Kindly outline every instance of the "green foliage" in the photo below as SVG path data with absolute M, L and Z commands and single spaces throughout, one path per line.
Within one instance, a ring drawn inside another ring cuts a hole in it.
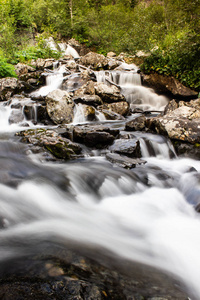
M 9 77 L 17 77 L 15 71 L 13 70 L 15 70 L 14 66 L 6 62 L 5 58 L 3 58 L 0 54 L 0 78 Z

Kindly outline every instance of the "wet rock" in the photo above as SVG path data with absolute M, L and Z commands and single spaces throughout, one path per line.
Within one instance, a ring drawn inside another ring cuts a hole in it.
M 121 102 L 109 103 L 105 103 L 101 106 L 98 107 L 99 110 L 104 110 L 104 109 L 115 113 L 119 115 L 124 116 L 128 115 L 129 111 L 129 103 L 124 101 L 119 101 Z
M 79 89 L 84 85 L 85 85 L 87 81 L 85 79 L 81 78 L 82 77 L 78 74 L 73 74 L 71 75 L 65 79 L 63 81 L 61 87 L 62 90 L 65 90 L 69 92 L 73 92 Z
M 100 110 L 104 115 L 107 120 L 125 120 L 125 118 L 121 115 L 109 110 L 103 109 L 99 107 L 98 106 L 98 110 Z
M 46 97 L 46 104 L 47 112 L 50 118 L 55 124 L 70 123 L 71 123 L 73 119 L 74 113 L 73 108 L 74 110 L 74 104 L 68 92 L 57 89 L 52 92 L 49 93 Z
M 172 99 L 174 100 L 169 101 L 169 102 L 166 106 L 164 110 L 164 115 L 165 115 L 172 112 L 173 111 L 179 107 L 179 104 L 175 101 L 177 100 Z
M 0 101 L 5 101 L 9 100 L 9 98 L 15 94 L 22 92 L 24 88 L 24 86 L 22 82 L 15 78 L 14 78 L 6 77 L 8 78 L 4 78 L 0 79 Z
M 114 153 L 109 153 L 105 155 L 107 159 L 108 160 L 113 163 L 121 167 L 128 169 L 135 168 L 137 165 L 144 164 L 147 162 L 143 160 L 138 158 L 131 158 L 124 155 L 122 155 Z
M 78 62 L 83 65 L 85 66 L 89 66 L 95 70 L 103 69 L 107 68 L 108 64 L 108 60 L 104 55 L 92 52 L 90 52 L 83 56 L 81 57 Z
M 174 97 L 184 99 L 192 99 L 197 98 L 198 94 L 197 92 L 190 89 L 191 88 L 186 87 L 173 77 L 164 76 L 156 73 L 151 73 L 153 74 L 143 75 L 143 83 L 149 87 L 153 88 L 157 93 L 163 93 L 161 94 L 169 93 L 173 95 Z
M 117 68 L 120 64 L 117 60 L 111 59 L 109 59 L 108 65 L 108 69 L 111 70 L 113 70 Z
M 91 95 L 95 95 L 95 91 L 94 84 L 96 84 L 92 81 L 90 81 L 86 83 L 80 88 L 78 89 L 74 92 L 74 97 L 78 97 L 83 95 L 86 94 Z
M 75 123 L 76 121 L 76 112 L 79 108 L 81 112 L 84 117 L 85 120 L 88 121 L 94 121 L 95 119 L 95 108 L 92 106 L 87 105 L 83 104 L 81 104 L 79 103 L 75 108 L 74 112 L 75 118 Z
M 122 95 L 120 90 L 118 87 L 114 86 L 110 86 L 110 87 L 107 85 L 106 84 L 97 82 L 97 83 L 94 84 L 95 92 L 103 101 L 104 102 L 110 103 L 115 102 L 125 101 L 125 99 L 124 95 Z
M 51 59 L 46 59 L 38 58 L 36 61 L 34 60 L 31 61 L 31 65 L 37 69 L 40 70 L 44 70 L 45 68 L 49 69 L 53 69 L 53 67 L 55 60 L 50 58 Z
M 115 137 L 119 132 L 119 130 L 113 129 L 110 128 L 102 125 L 98 125 L 92 126 L 86 125 L 84 126 L 74 126 L 73 131 L 73 138 L 75 142 L 83 143 L 84 144 L 90 147 L 101 148 L 102 148 L 113 143 Z
M 127 155 L 127 156 L 136 158 L 140 158 L 141 156 L 140 144 L 138 140 L 134 139 L 118 139 L 114 141 L 113 145 L 109 147 L 109 149 L 111 152 L 115 152 L 119 154 Z
M 97 107 L 99 105 L 103 104 L 102 100 L 101 99 L 98 95 L 90 95 L 84 94 L 73 98 L 73 100 L 76 104 L 81 103 L 83 104 L 90 105 Z
M 200 160 L 200 142 L 198 143 L 192 144 L 175 140 L 172 140 L 173 144 L 174 147 L 177 155 L 181 157 L 186 157 L 195 159 Z
M 198 105 L 199 100 L 187 104 L 182 102 L 180 106 L 176 109 L 166 115 L 147 120 L 147 126 L 152 129 L 161 134 L 166 135 L 171 139 L 187 142 L 194 144 L 200 142 L 200 110 Z
M 21 109 L 14 109 L 13 111 L 12 109 L 11 115 L 9 117 L 9 124 L 16 124 L 22 122 L 24 120 L 24 116 Z
M 125 130 L 130 131 L 140 131 L 145 129 L 146 123 L 146 117 L 142 115 L 142 116 L 137 117 L 132 120 L 127 122 L 125 128 Z
M 21 137 L 21 141 L 26 143 L 30 143 L 36 146 L 44 147 L 45 148 L 52 154 L 57 158 L 66 160 L 75 158 L 80 154 L 82 149 L 81 148 L 78 144 L 74 143 L 69 140 L 65 138 L 60 136 L 56 131 L 39 128 L 34 130 L 30 129 L 28 130 L 22 131 L 16 134 Z
M 34 68 L 28 65 L 22 63 L 18 63 L 15 67 L 15 71 L 17 75 L 18 76 L 22 76 L 20 75 L 27 74 L 29 72 L 34 72 L 35 70 Z

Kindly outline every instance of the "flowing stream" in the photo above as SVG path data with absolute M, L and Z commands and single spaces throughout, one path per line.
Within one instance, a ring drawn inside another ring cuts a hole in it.
M 140 138 L 143 158 L 147 163 L 130 170 L 123 169 L 112 164 L 100 153 L 95 153 L 91 156 L 86 153 L 85 158 L 74 161 L 59 163 L 46 161 L 38 154 L 31 153 L 29 146 L 20 143 L 14 133 L 24 128 L 24 119 L 18 125 L 9 123 L 9 119 L 13 109 L 11 103 L 5 104 L 0 103 L 0 196 L 0 258 L 0 262 L 30 254 L 44 241 L 66 245 L 72 244 L 78 244 L 80 248 L 99 249 L 130 261 L 146 264 L 165 271 L 183 282 L 193 299 L 200 299 L 200 287 L 199 283 L 200 273 L 200 215 L 195 211 L 195 207 L 200 201 L 200 162 L 189 158 L 178 158 L 170 142 L 161 136 L 136 132 L 132 135 Z M 136 108 L 137 104 L 146 109 L 161 110 L 167 102 L 166 98 L 156 95 L 151 91 L 142 87 L 138 78 L 138 74 L 128 73 L 122 74 L 118 71 L 109 74 L 111 80 L 121 86 L 128 100 Z M 58 71 L 53 80 L 53 85 L 49 78 L 48 85 L 38 92 L 43 95 L 54 88 L 59 86 L 62 72 Z M 79 107 L 79 115 L 75 122 L 85 122 L 81 117 L 81 108 Z M 99 73 L 99 81 L 105 81 L 105 74 Z M 110 126 L 124 126 L 112 120 Z M 37 126 L 29 121 L 29 125 L 33 128 Z M 141 94 L 134 98 L 133 94 Z

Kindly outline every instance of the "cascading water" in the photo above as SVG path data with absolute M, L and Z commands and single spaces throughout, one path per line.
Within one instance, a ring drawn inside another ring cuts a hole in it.
M 200 162 L 192 159 L 185 159 L 177 158 L 171 143 L 164 138 L 156 135 L 134 133 L 139 139 L 141 146 L 142 156 L 146 163 L 129 170 L 123 169 L 107 161 L 103 154 L 99 156 L 86 157 L 73 162 L 58 163 L 46 162 L 42 164 L 41 160 L 31 159 L 29 148 L 18 143 L 14 137 L 8 141 L 2 136 L 0 142 L 0 227 L 0 263 L 10 259 L 16 259 L 43 251 L 42 246 L 44 241 L 65 246 L 75 245 L 79 248 L 94 252 L 93 259 L 97 250 L 108 253 L 118 260 L 128 259 L 132 265 L 136 262 L 155 267 L 168 273 L 182 281 L 187 287 L 192 300 L 200 299 L 200 289 L 198 280 L 200 276 L 200 217 L 194 208 L 200 201 L 200 188 L 199 184 Z M 109 79 L 122 87 L 131 85 L 132 94 L 135 88 L 141 89 L 139 75 L 134 73 L 122 73 L 112 71 L 109 75 Z M 0 109 L 1 132 L 7 131 L 11 126 L 8 122 L 12 107 L 1 104 Z M 150 103 L 143 98 L 140 105 L 147 106 L 151 109 L 161 109 L 163 105 L 162 101 L 158 105 Z M 73 123 L 84 122 L 80 103 Z M 52 77 L 49 81 L 46 92 L 38 91 L 41 96 L 55 88 L 51 81 L 56 79 Z M 99 81 L 105 81 L 105 72 L 99 72 L 97 76 Z M 158 96 L 154 96 L 153 101 L 158 101 Z M 118 124 L 111 122 L 112 127 Z M 127 98 L 135 106 L 135 102 Z M 144 93 L 151 93 L 148 89 Z
M 149 111 L 162 111 L 166 105 L 167 105 L 168 101 L 167 97 L 158 95 L 152 90 L 141 85 L 141 76 L 135 71 L 114 71 L 110 72 L 106 71 L 96 72 L 97 81 L 102 82 L 108 82 L 107 79 L 113 82 L 119 86 L 126 99 L 130 104 L 131 109 L 133 110 L 137 108 L 142 110 Z

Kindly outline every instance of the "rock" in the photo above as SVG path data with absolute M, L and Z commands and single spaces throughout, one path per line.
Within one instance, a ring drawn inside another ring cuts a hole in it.
M 97 83 L 94 84 L 95 94 L 97 94 L 103 101 L 104 102 L 110 103 L 115 102 L 125 101 L 125 98 L 123 94 L 122 96 L 120 89 L 114 85 L 110 87 L 111 86 L 105 85 L 107 84 L 97 82 Z
M 129 103 L 124 101 L 120 101 L 122 102 L 109 103 L 105 103 L 101 106 L 98 107 L 98 109 L 102 111 L 103 110 L 107 110 L 115 113 L 119 115 L 124 116 L 128 115 L 129 111 Z
M 114 141 L 113 145 L 109 147 L 109 149 L 111 152 L 115 152 L 119 154 L 122 154 L 127 156 L 136 158 L 140 158 L 141 156 L 140 144 L 138 140 L 134 139 L 118 139 Z
M 46 97 L 46 104 L 47 112 L 51 120 L 56 124 L 60 124 L 65 123 L 65 124 L 70 123 L 72 122 L 74 114 L 73 110 L 74 108 L 74 104 L 68 92 L 57 89 L 52 92 L 49 93 Z
M 90 52 L 90 50 L 83 44 L 81 44 L 73 38 L 69 40 L 68 39 L 68 44 L 74 48 L 78 53 L 81 56 L 83 56 Z
M 7 77 L 8 78 L 4 78 L 0 79 L 0 101 L 5 101 L 9 100 L 9 98 L 15 94 L 22 92 L 24 88 L 24 86 L 22 82 L 15 78 Z
M 73 100 L 76 104 L 80 103 L 88 105 L 93 105 L 91 106 L 97 107 L 99 105 L 103 104 L 102 100 L 101 99 L 98 95 L 90 95 L 84 94 L 73 98 Z
M 90 147 L 101 148 L 102 148 L 113 143 L 114 140 L 116 135 L 119 134 L 119 130 L 110 128 L 102 125 L 94 125 L 92 126 L 88 125 L 82 126 L 78 125 L 80 126 L 74 126 L 73 131 L 73 138 L 75 142 L 83 143 L 84 144 Z
M 17 75 L 18 76 L 19 76 L 23 74 L 27 74 L 28 73 L 28 69 L 27 65 L 22 63 L 18 63 L 15 67 L 15 71 Z
M 56 132 L 52 130 L 48 130 L 40 128 L 38 129 L 33 129 L 35 130 L 30 129 L 28 130 L 22 131 L 16 135 L 23 137 L 22 138 L 21 141 L 23 142 L 30 143 L 36 146 L 44 147 L 45 148 L 52 154 L 57 158 L 66 160 L 76 158 L 76 156 L 80 154 L 81 152 L 81 148 L 78 144 L 74 143 L 73 143 L 69 140 L 63 137 L 62 137 Z
M 14 123 L 16 124 L 22 122 L 24 120 L 24 116 L 21 109 L 14 109 L 13 111 L 12 109 L 11 115 L 9 117 L 9 124 L 14 124 Z
M 175 101 L 177 100 L 172 99 L 174 100 L 169 101 L 169 102 L 166 106 L 164 110 L 164 115 L 165 115 L 173 111 L 179 107 L 179 104 Z
M 125 120 L 125 118 L 121 115 L 109 110 L 103 109 L 102 110 L 99 106 L 98 109 L 99 110 L 104 114 L 104 115 L 107 120 Z
M 200 160 L 200 143 L 191 144 L 186 142 L 183 142 L 175 140 L 173 141 L 173 145 L 175 149 L 177 155 L 181 157 L 185 157 L 192 158 L 198 160 Z
M 41 70 L 37 70 L 39 71 L 30 72 L 32 73 L 23 74 L 20 76 L 20 80 L 24 82 L 26 82 L 32 86 L 36 88 L 38 88 L 42 85 L 45 85 L 46 80 L 46 76 L 43 76 L 43 74 Z
M 36 67 L 36 69 L 43 70 L 46 68 L 51 69 L 53 69 L 54 64 L 55 60 L 50 58 L 51 59 L 46 59 L 38 58 L 36 61 L 34 60 L 31 61 L 31 65 L 34 67 Z
M 86 94 L 91 95 L 95 95 L 95 89 L 94 84 L 96 84 L 92 81 L 90 81 L 86 83 L 80 88 L 78 89 L 74 92 L 74 97 L 82 96 L 82 95 Z
M 76 111 L 79 109 L 80 109 L 82 115 L 83 114 L 85 120 L 90 121 L 96 120 L 95 119 L 95 108 L 92 106 L 87 105 L 79 103 L 79 105 L 78 103 L 76 107 L 75 105 L 74 122 L 75 122 L 77 123 L 81 121 L 79 119 L 78 122 L 76 122 Z
M 108 69 L 111 70 L 113 70 L 117 68 L 118 66 L 119 68 L 120 63 L 116 60 L 113 59 L 109 59 L 108 65 Z
M 187 87 L 186 87 L 176 79 L 174 77 L 170 77 L 162 75 L 155 73 L 154 73 L 147 75 L 143 75 L 143 84 L 154 89 L 157 93 L 161 93 L 163 94 L 168 93 L 172 94 L 175 98 L 188 99 L 192 99 L 197 98 L 198 94 L 198 92 L 194 91 Z
M 107 159 L 108 160 L 113 163 L 121 167 L 128 169 L 135 168 L 136 166 L 137 165 L 144 164 L 147 162 L 141 159 L 137 158 L 136 159 L 132 158 L 122 155 L 114 153 L 109 153 L 105 155 Z
M 132 120 L 128 121 L 125 126 L 125 130 L 130 131 L 140 131 L 145 129 L 146 125 L 146 117 L 142 115 L 142 116 L 137 117 Z
M 87 80 L 83 79 L 79 74 L 73 74 L 71 75 L 67 78 L 63 80 L 61 87 L 62 90 L 65 90 L 69 92 L 73 92 L 79 89 L 87 83 Z
M 152 129 L 161 134 L 166 135 L 170 138 L 181 141 L 188 142 L 194 144 L 200 142 L 200 109 L 198 103 L 199 103 L 199 99 L 195 101 L 190 101 L 189 103 L 185 102 L 181 102 L 179 107 L 167 114 L 163 116 L 158 117 L 148 120 L 147 125 L 150 129 Z
M 108 52 L 107 55 L 107 57 L 110 58 L 116 57 L 116 53 L 111 51 L 112 52 Z
M 108 67 L 108 60 L 104 55 L 92 52 L 90 52 L 83 56 L 81 57 L 78 62 L 83 65 L 89 67 L 89 66 L 95 70 L 104 69 Z

